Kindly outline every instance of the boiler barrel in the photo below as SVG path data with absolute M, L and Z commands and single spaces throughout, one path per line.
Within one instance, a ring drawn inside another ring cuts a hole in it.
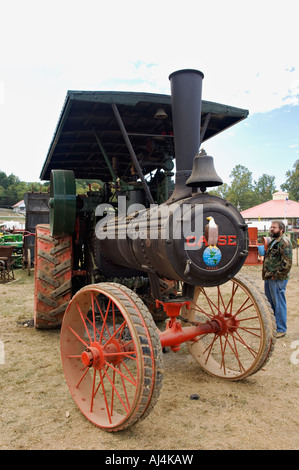
M 220 198 L 206 194 L 196 195 L 173 204 L 156 206 L 130 215 L 108 220 L 103 220 L 96 230 L 98 238 L 103 237 L 100 241 L 100 249 L 104 256 L 113 263 L 135 269 L 155 272 L 158 276 L 172 280 L 183 281 L 192 285 L 211 286 L 220 285 L 234 276 L 241 268 L 248 254 L 247 224 L 235 207 Z M 211 219 L 216 228 L 217 237 L 210 246 L 209 231 L 212 235 Z

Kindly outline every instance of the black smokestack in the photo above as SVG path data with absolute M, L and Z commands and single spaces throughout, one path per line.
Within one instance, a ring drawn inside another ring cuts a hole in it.
M 176 182 L 175 193 L 172 195 L 171 200 L 186 196 L 190 194 L 190 190 L 184 186 L 192 171 L 193 160 L 200 147 L 201 103 L 203 73 L 197 70 L 189 69 L 184 69 L 172 73 L 169 77 L 171 88 L 172 116 L 173 122 L 174 140 L 176 163 Z

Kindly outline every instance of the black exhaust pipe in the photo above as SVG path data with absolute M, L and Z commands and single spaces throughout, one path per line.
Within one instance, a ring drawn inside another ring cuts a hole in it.
M 203 73 L 197 70 L 189 69 L 184 69 L 172 73 L 169 77 L 171 88 L 172 114 L 176 165 L 176 176 L 175 189 L 168 203 L 189 196 L 192 190 L 186 186 L 186 181 L 191 175 L 194 157 L 198 153 L 200 146 L 201 106 L 202 100 L 202 81 L 204 77 Z

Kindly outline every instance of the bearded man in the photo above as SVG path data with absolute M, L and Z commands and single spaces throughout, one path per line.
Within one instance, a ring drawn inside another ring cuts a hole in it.
M 283 222 L 279 221 L 273 221 L 271 225 L 270 232 L 272 239 L 265 254 L 263 262 L 262 277 L 265 282 L 265 293 L 270 303 L 275 315 L 277 327 L 277 339 L 285 336 L 287 329 L 287 307 L 285 293 L 291 267 L 292 267 L 292 247 L 290 239 L 285 234 L 285 226 Z

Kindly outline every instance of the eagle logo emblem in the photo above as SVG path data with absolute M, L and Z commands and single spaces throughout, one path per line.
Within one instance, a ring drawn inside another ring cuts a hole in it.
M 205 237 L 207 241 L 208 247 L 204 250 L 203 255 L 203 260 L 205 264 L 209 267 L 216 267 L 220 261 L 222 256 L 220 250 L 217 246 L 218 241 L 219 229 L 217 224 L 212 216 L 208 216 L 206 219 L 210 221 L 206 224 L 205 229 Z

